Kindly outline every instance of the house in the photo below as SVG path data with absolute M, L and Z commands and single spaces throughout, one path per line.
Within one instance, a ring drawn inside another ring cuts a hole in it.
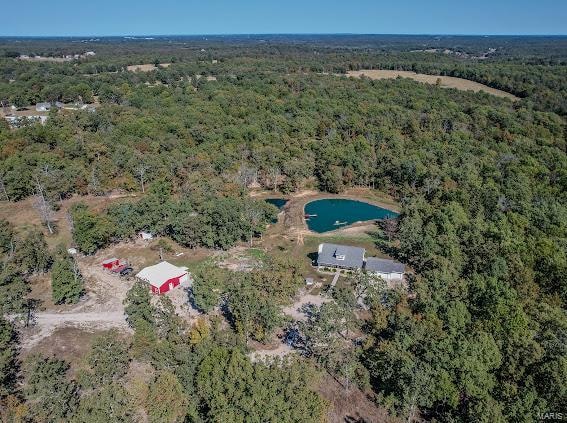
M 319 270 L 326 267 L 331 268 L 346 269 L 355 270 L 363 268 L 364 262 L 365 249 L 363 248 L 327 243 L 323 243 L 319 245 L 318 251 L 317 264 Z
M 366 259 L 365 268 L 367 272 L 372 273 L 380 277 L 386 281 L 403 280 L 405 271 L 405 266 L 401 263 L 397 262 L 393 260 L 371 257 Z
M 51 107 L 51 103 L 47 102 L 41 102 L 36 104 L 36 111 L 49 111 Z
M 139 238 L 143 240 L 149 240 L 153 239 L 153 234 L 148 232 L 142 231 L 140 232 L 139 233 Z
M 105 260 L 102 263 L 102 267 L 109 270 L 116 266 L 117 266 L 120 264 L 120 260 L 117 258 L 113 257 Z
M 139 279 L 150 284 L 152 292 L 155 294 L 162 294 L 189 280 L 189 274 L 186 267 L 179 267 L 164 261 L 155 265 L 147 267 L 141 270 L 136 276 Z

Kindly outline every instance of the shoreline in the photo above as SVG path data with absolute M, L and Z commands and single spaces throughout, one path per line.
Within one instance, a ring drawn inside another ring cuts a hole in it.
M 342 199 L 362 202 L 382 208 L 395 213 L 400 213 L 401 207 L 394 199 L 383 193 L 366 188 L 352 188 L 341 194 L 326 193 L 314 190 L 302 190 L 288 195 L 271 191 L 257 191 L 249 194 L 254 198 L 262 199 L 277 198 L 287 199 L 288 201 L 277 215 L 283 214 L 282 223 L 288 234 L 294 234 L 302 236 L 334 236 L 346 231 L 352 232 L 358 230 L 355 228 L 367 227 L 373 224 L 377 220 L 359 221 L 355 222 L 347 226 L 334 230 L 321 233 L 316 232 L 309 229 L 305 220 L 305 205 L 310 202 L 318 200 L 329 199 Z

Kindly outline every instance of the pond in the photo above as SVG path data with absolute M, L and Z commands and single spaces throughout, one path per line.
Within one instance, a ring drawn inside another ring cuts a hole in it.
M 271 198 L 265 200 L 266 202 L 275 206 L 279 209 L 281 210 L 285 205 L 288 201 L 287 199 L 279 198 Z
M 398 213 L 365 202 L 345 199 L 322 199 L 310 202 L 305 205 L 304 212 L 308 228 L 314 232 L 321 233 L 339 229 L 359 221 L 368 221 L 398 216 Z

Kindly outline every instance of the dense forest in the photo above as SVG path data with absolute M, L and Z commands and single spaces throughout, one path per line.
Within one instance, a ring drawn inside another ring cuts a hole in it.
M 383 238 L 380 248 L 412 268 L 411 294 L 369 285 L 364 275 L 353 275 L 348 286 L 330 293 L 333 300 L 319 307 L 299 326 L 303 355 L 275 363 L 252 362 L 247 355 L 249 341 L 264 342 L 284 320 L 280 309 L 301 285 L 301 275 L 294 261 L 271 260 L 261 269 L 244 274 L 206 267 L 195 273 L 193 302 L 206 313 L 220 304 L 224 315 L 191 327 L 176 316 L 166 296 L 153 303 L 147 288 L 136 282 L 124 305 L 133 336 L 125 340 L 115 331 L 97 337 L 79 372 L 70 377 L 68 362 L 36 354 L 21 361 L 18 354 L 18 323 L 0 318 L 0 398 L 5 421 L 136 421 L 136 407 L 147 407 L 149 421 L 321 421 L 327 405 L 315 388 L 323 373 L 356 385 L 393 416 L 406 420 L 503 422 L 536 421 L 539 413 L 564 411 L 567 394 L 567 38 L 464 37 L 305 37 L 126 40 L 0 40 L 0 98 L 6 106 L 24 107 L 43 101 L 96 103 L 95 111 L 50 112 L 48 122 L 14 128 L 0 121 L 0 206 L 33 197 L 45 227 L 26 232 L 0 220 L 0 305 L 5 316 L 26 315 L 34 300 L 26 298 L 30 275 L 51 272 L 56 302 L 75 303 L 82 294 L 81 277 L 64 247 L 50 251 L 46 242 L 54 212 L 66 198 L 137 192 L 137 199 L 96 211 L 79 202 L 70 210 L 75 247 L 87 255 L 145 229 L 186 246 L 225 249 L 260 236 L 276 214 L 275 208 L 248 195 L 253 186 L 288 194 L 308 187 L 335 194 L 353 187 L 366 187 L 393 196 L 402 207 L 392 238 Z M 372 68 L 413 70 L 422 73 L 462 77 L 510 92 L 521 98 L 517 103 L 487 94 L 445 89 L 404 79 L 374 81 L 340 76 L 347 70 Z M 152 367 L 156 377 L 135 396 L 126 388 L 125 376 L 132 361 Z M 64 63 L 18 61 L 18 55 L 64 55 L 96 50 L 96 56 Z M 128 64 L 155 63 L 155 71 L 127 72 Z M 491 47 L 496 52 L 479 59 Z

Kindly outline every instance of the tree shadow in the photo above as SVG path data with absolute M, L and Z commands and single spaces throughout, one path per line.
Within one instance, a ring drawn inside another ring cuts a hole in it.
M 392 242 L 395 235 L 392 234 L 388 235 L 384 229 L 384 225 L 387 224 L 386 221 L 379 220 L 374 223 L 375 229 L 368 233 L 377 249 L 398 260 L 400 259 L 401 254 L 400 249 L 394 246 Z
M 353 416 L 347 415 L 346 417 L 345 415 L 344 422 L 347 423 L 364 423 L 368 422 L 367 420 L 357 415 L 358 416 Z
M 312 265 L 315 265 L 317 261 L 318 256 L 318 252 L 310 252 L 312 253 L 308 253 L 307 256 L 310 260 Z
M 201 308 L 196 304 L 194 296 L 191 287 L 184 287 L 183 289 L 185 292 L 187 296 L 187 304 L 189 304 L 192 308 L 200 313 L 206 314 L 205 313 L 207 312 Z

